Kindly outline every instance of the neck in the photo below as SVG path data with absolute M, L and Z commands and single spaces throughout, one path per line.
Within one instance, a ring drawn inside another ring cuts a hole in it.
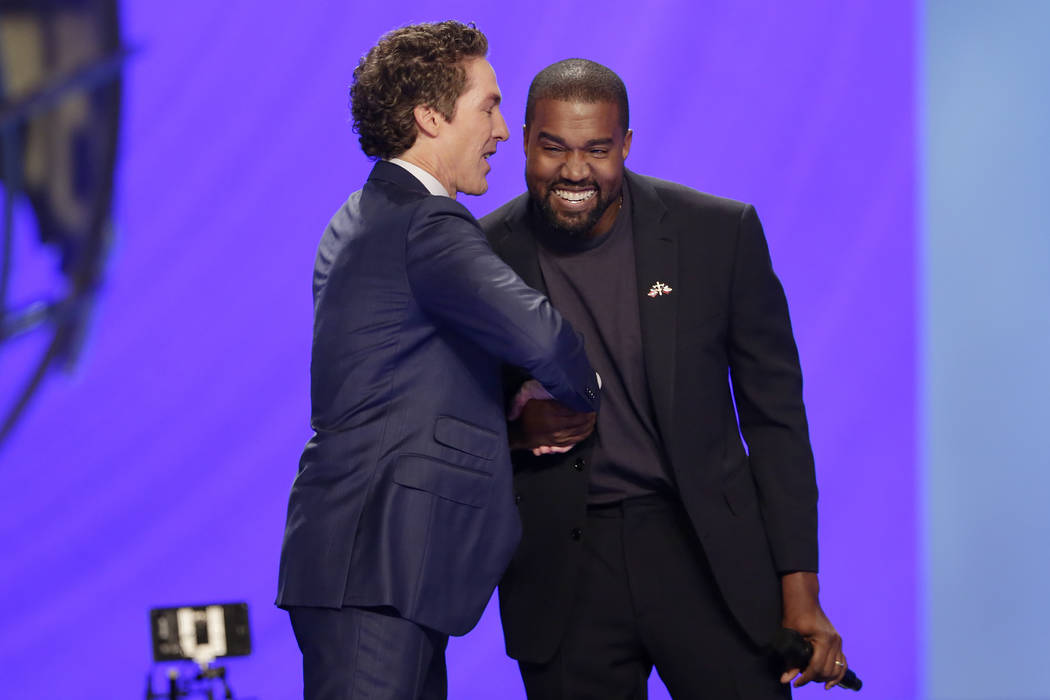
M 456 199 L 457 192 L 451 181 L 451 179 L 447 174 L 447 169 L 441 166 L 441 159 L 424 147 L 417 137 L 417 144 L 397 157 L 400 159 L 410 163 L 424 170 L 430 174 L 442 184 L 451 199 Z
M 609 206 L 596 223 L 593 228 L 584 235 L 592 239 L 600 238 L 610 231 L 618 216 L 623 204 L 623 192 L 621 188 L 617 201 Z

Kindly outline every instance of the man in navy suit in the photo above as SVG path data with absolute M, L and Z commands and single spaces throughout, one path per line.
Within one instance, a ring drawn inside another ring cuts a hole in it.
M 539 72 L 528 91 L 524 135 L 527 192 L 481 220 L 494 248 L 527 282 L 545 293 L 586 338 L 589 357 L 603 378 L 602 408 L 593 431 L 570 408 L 549 400 L 526 402 L 512 428 L 514 452 L 515 486 L 523 527 L 522 543 L 500 586 L 500 605 L 508 653 L 518 660 L 530 700 L 641 699 L 654 664 L 674 698 L 771 700 L 791 696 L 786 681 L 838 683 L 846 667 L 840 637 L 819 605 L 817 571 L 817 491 L 802 392 L 802 377 L 784 292 L 773 270 L 761 224 L 752 206 L 625 170 L 631 142 L 626 86 L 612 70 L 591 61 L 569 58 Z M 784 670 L 766 653 L 778 626 L 793 627 L 811 642 L 814 652 L 808 668 Z
M 513 500 L 500 367 L 506 363 L 524 368 L 555 398 L 576 411 L 594 414 L 599 390 L 579 337 L 548 303 L 494 255 L 473 216 L 455 200 L 457 193 L 482 194 L 487 188 L 488 158 L 509 134 L 500 111 L 500 93 L 482 32 L 454 21 L 404 27 L 385 35 L 356 67 L 351 95 L 354 126 L 366 155 L 379 159 L 366 183 L 335 213 L 320 242 L 314 274 L 315 317 L 311 367 L 312 437 L 305 449 L 291 492 L 280 566 L 277 605 L 288 609 L 303 658 L 306 698 L 444 698 L 447 692 L 444 653 L 448 635 L 463 635 L 475 625 L 519 540 L 520 524 Z

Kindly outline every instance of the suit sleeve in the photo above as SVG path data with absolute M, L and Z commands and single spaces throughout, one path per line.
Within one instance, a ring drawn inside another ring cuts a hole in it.
M 552 306 L 546 297 L 527 286 L 492 250 L 478 225 L 466 210 L 450 200 L 430 197 L 424 201 L 411 226 L 406 248 L 406 267 L 414 298 L 428 314 L 465 336 L 505 363 L 524 368 L 557 399 L 576 411 L 595 411 L 599 395 L 595 374 L 585 355 L 582 339 Z
M 738 227 L 737 247 L 733 270 L 729 344 L 731 376 L 741 430 L 748 447 L 751 467 L 758 489 L 761 508 L 776 567 L 782 573 L 793 571 L 817 571 L 817 489 L 802 392 L 802 375 L 783 288 L 773 270 L 764 234 L 755 210 L 749 204 L 743 211 Z

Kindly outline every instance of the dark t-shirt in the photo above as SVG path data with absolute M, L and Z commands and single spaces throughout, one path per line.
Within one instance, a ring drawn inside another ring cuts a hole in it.
M 602 379 L 602 402 L 597 421 L 588 500 L 590 504 L 615 503 L 625 498 L 671 491 L 671 478 L 662 458 L 645 372 L 640 329 L 630 194 L 625 182 L 623 204 L 611 230 L 598 239 L 574 238 L 541 224 L 539 215 L 532 210 L 533 224 L 539 243 L 539 262 L 550 298 L 557 309 L 584 336 L 587 356 Z

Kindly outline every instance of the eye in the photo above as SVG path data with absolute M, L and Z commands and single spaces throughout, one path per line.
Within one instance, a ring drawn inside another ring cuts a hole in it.
M 598 158 L 605 158 L 608 154 L 608 149 L 591 149 L 590 152 L 591 155 Z
M 544 151 L 552 153 L 558 153 L 562 151 L 561 147 L 550 145 L 546 145 L 542 147 Z

